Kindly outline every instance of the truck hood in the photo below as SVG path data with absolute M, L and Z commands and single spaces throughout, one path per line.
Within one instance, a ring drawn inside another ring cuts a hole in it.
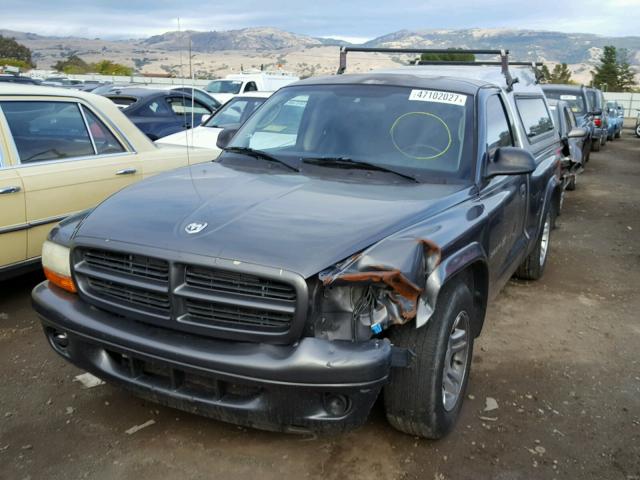
M 75 236 L 78 241 L 103 244 L 107 240 L 269 266 L 295 272 L 306 278 L 416 222 L 461 201 L 462 185 L 359 183 L 295 174 L 246 171 L 216 163 L 210 163 L 184 168 L 156 176 L 128 187 L 100 204 L 81 224 Z M 200 233 L 187 233 L 186 227 L 192 224 L 207 225 Z

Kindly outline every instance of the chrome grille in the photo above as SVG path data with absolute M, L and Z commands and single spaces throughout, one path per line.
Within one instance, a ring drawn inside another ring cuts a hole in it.
M 215 266 L 160 259 L 139 254 L 78 247 L 74 251 L 74 275 L 84 299 L 99 307 L 138 321 L 160 324 L 165 327 L 207 335 L 249 341 L 261 341 L 286 342 L 301 333 L 306 315 L 307 286 L 302 278 L 290 273 L 264 267 L 251 268 L 244 264 L 241 271 L 232 262 L 218 259 Z

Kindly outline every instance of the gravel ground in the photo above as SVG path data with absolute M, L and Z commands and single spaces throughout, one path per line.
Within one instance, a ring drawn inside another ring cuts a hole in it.
M 567 193 L 564 210 L 552 237 L 551 257 L 543 280 L 533 283 L 511 281 L 490 307 L 482 336 L 477 341 L 467 399 L 456 431 L 437 443 L 399 434 L 386 424 L 381 406 L 377 404 L 366 426 L 343 436 L 315 438 L 260 432 L 212 421 L 148 403 L 107 384 L 84 390 L 73 378 L 81 372 L 56 356 L 46 343 L 29 300 L 30 289 L 42 279 L 37 273 L 0 284 L 0 479 L 211 479 L 244 479 L 257 474 L 262 480 L 295 478 L 350 479 L 378 478 L 403 479 L 640 479 L 640 268 L 640 141 L 627 129 L 621 139 L 609 144 L 599 153 L 594 153 L 585 173 L 579 177 L 577 191 Z M 486 397 L 497 400 L 498 408 L 485 413 Z M 156 422 L 130 435 L 125 431 L 150 420 Z

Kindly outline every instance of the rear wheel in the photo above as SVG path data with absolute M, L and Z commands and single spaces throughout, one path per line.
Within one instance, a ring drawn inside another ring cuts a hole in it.
M 619 130 L 615 133 L 614 138 L 619 139 L 621 136 L 621 130 Z
M 519 267 L 516 273 L 516 277 L 527 280 L 538 280 L 543 274 L 547 259 L 550 245 L 550 234 L 552 227 L 553 220 L 551 211 L 548 211 L 545 217 L 542 229 L 539 236 L 534 249 Z
M 570 177 L 566 186 L 566 190 L 570 191 L 574 191 L 576 187 L 576 175 L 574 174 L 573 173 Z
M 473 349 L 473 336 L 474 306 L 472 294 L 465 283 L 457 282 L 445 286 L 438 299 L 436 310 L 426 326 L 416 329 L 407 325 L 395 327 L 390 331 L 390 340 L 396 346 L 408 349 L 415 354 L 411 367 L 395 370 L 389 384 L 385 386 L 384 399 L 387 418 L 393 427 L 405 433 L 432 439 L 441 438 L 453 428 L 460 413 L 468 381 Z
M 636 136 L 640 137 L 640 124 L 638 124 L 635 129 Z
M 601 148 L 601 141 L 598 137 L 598 139 L 595 139 L 592 141 L 591 150 L 595 152 L 599 152 Z

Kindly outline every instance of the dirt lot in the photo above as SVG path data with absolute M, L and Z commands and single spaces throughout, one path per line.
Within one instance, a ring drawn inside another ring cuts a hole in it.
M 45 342 L 36 317 L 29 305 L 29 291 L 41 279 L 37 274 L 0 284 L 0 476 L 4 479 L 199 479 L 222 478 L 230 480 L 259 476 L 260 480 L 313 478 L 334 479 L 388 478 L 399 479 L 640 479 L 640 187 L 640 141 L 627 129 L 621 138 L 593 157 L 574 192 L 569 192 L 552 241 L 550 264 L 543 279 L 537 283 L 511 282 L 489 310 L 484 332 L 477 343 L 467 400 L 457 430 L 440 442 L 424 441 L 395 432 L 386 424 L 381 406 L 377 405 L 365 427 L 344 436 L 319 438 L 275 434 L 249 430 L 201 418 L 147 403 L 107 384 L 86 390 L 72 378 L 80 372 L 55 355 Z M 129 436 L 125 430 L 153 419 L 156 423 Z M 484 412 L 486 397 L 496 398 L 499 409 Z

